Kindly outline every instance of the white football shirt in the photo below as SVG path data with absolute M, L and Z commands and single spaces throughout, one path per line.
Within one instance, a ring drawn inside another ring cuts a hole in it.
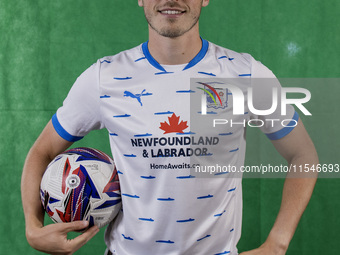
M 119 174 L 123 209 L 106 230 L 105 241 L 110 250 L 116 255 L 141 255 L 160 254 L 164 255 L 193 254 L 238 254 L 236 246 L 241 234 L 242 208 L 242 195 L 241 178 L 201 178 L 195 173 L 191 158 L 194 156 L 207 158 L 212 155 L 222 158 L 226 165 L 230 164 L 239 168 L 244 164 L 245 152 L 245 128 L 238 126 L 231 127 L 221 126 L 217 128 L 203 129 L 191 125 L 191 114 L 202 114 L 190 105 L 190 96 L 210 86 L 193 89 L 190 85 L 192 77 L 206 82 L 206 78 L 233 78 L 250 80 L 254 78 L 275 78 L 271 71 L 247 54 L 241 54 L 215 45 L 202 39 L 202 49 L 191 62 L 181 65 L 161 65 L 149 54 L 147 42 L 116 55 L 100 59 L 78 78 L 64 102 L 52 119 L 56 131 L 66 140 L 75 141 L 80 139 L 92 130 L 104 128 L 108 130 L 112 153 Z M 275 125 L 266 125 L 260 128 L 271 139 L 278 139 L 289 133 L 294 127 L 283 127 L 276 122 Z M 269 116 L 259 117 L 250 113 L 247 106 L 243 117 L 247 120 L 254 118 L 299 119 L 292 106 L 288 108 L 287 113 L 284 117 L 275 112 Z M 227 105 L 224 100 L 219 109 L 207 109 L 218 113 L 232 109 L 232 104 Z M 219 91 L 220 99 L 228 97 L 228 91 Z

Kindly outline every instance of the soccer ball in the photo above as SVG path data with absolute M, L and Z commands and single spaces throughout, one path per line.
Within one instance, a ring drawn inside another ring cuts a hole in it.
M 81 220 L 86 220 L 90 222 L 89 226 L 97 225 L 100 228 L 108 224 L 117 215 L 121 208 L 121 201 L 120 186 L 118 178 L 118 174 L 113 160 L 106 154 L 98 150 L 89 148 L 75 148 L 66 151 L 55 157 L 48 166 L 43 176 L 40 187 L 41 201 L 46 212 L 54 222 L 69 222 Z

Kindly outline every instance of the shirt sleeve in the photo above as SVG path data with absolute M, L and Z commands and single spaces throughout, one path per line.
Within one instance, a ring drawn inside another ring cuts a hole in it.
M 100 61 L 88 68 L 85 72 L 80 75 L 72 87 L 62 105 L 57 111 L 52 118 L 52 122 L 55 129 L 58 134 L 67 141 L 74 142 L 81 139 L 92 130 L 104 128 L 101 119 L 99 99 L 100 98 L 99 85 L 99 75 Z
M 272 140 L 276 140 L 282 138 L 291 132 L 297 124 L 299 116 L 292 105 L 281 106 L 281 84 L 274 74 L 266 67 L 261 63 L 253 59 L 252 60 L 252 79 L 251 83 L 252 91 L 251 102 L 248 102 L 251 122 L 255 125 L 259 126 L 262 132 L 265 133 L 268 138 Z

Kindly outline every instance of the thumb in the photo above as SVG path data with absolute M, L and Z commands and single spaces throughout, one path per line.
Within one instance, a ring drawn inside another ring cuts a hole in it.
M 82 234 L 70 241 L 75 248 L 77 250 L 84 245 L 93 237 L 99 232 L 99 228 L 97 226 L 93 226 L 87 230 Z

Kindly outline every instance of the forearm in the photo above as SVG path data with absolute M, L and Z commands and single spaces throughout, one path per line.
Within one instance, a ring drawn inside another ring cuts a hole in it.
M 299 221 L 311 197 L 317 178 L 317 174 L 312 172 L 306 173 L 301 173 L 297 174 L 292 172 L 288 174 L 284 184 L 281 206 L 276 220 L 266 242 L 273 242 L 278 248 L 278 250 L 286 251 L 291 240 L 294 234 Z M 318 160 L 316 153 L 312 153 L 312 154 L 297 158 L 292 160 L 289 164 L 298 166 L 306 163 L 317 166 Z
M 72 143 L 65 140 L 57 134 L 50 121 L 29 152 L 26 159 L 23 171 L 21 184 L 22 198 L 26 224 L 26 236 L 29 243 L 34 249 L 50 254 L 72 254 L 92 238 L 99 230 L 96 226 L 90 228 L 76 238 L 68 240 L 67 235 L 70 232 L 83 230 L 88 227 L 88 221 L 76 221 L 68 223 L 64 223 L 50 224 L 44 227 L 44 214 L 40 199 L 40 182 L 46 168 L 50 162 L 54 157 L 68 148 Z
M 25 163 L 22 176 L 21 185 L 21 193 L 24 212 L 25 216 L 26 226 L 26 231 L 33 227 L 42 227 L 43 225 L 44 214 L 41 203 L 40 198 L 40 182 L 45 169 L 50 161 L 51 159 L 41 154 L 38 149 L 33 147 L 28 154 Z
M 46 168 L 52 159 L 71 145 L 72 143 L 62 139 L 55 131 L 51 122 L 49 122 L 29 152 L 26 159 L 23 170 L 21 184 L 21 192 L 26 224 L 26 233 L 29 239 L 30 230 L 33 230 L 34 228 L 43 226 L 44 214 L 40 198 L 40 182 Z

